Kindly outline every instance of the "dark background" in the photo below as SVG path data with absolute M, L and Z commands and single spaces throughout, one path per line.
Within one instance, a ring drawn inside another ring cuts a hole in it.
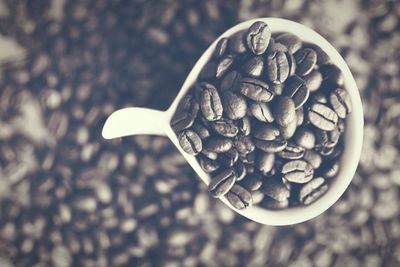
M 1 0 L 0 5 L 0 39 L 10 41 L 25 52 L 14 59 L 3 59 L 0 68 L 0 266 L 54 267 L 69 266 L 350 266 L 400 266 L 400 217 L 399 212 L 400 162 L 399 158 L 400 96 L 399 62 L 400 58 L 400 3 L 396 1 L 368 1 L 340 0 L 318 1 L 293 0 L 191 1 L 94 1 Z M 362 95 L 365 115 L 364 147 L 358 171 L 349 188 L 337 203 L 325 213 L 306 223 L 285 227 L 262 226 L 237 215 L 218 201 L 209 198 L 206 189 L 167 138 L 140 136 L 111 141 L 102 140 L 100 133 L 105 119 L 114 110 L 128 106 L 142 106 L 163 109 L 168 107 L 197 59 L 214 39 L 230 27 L 243 20 L 265 16 L 277 16 L 301 22 L 322 34 L 340 51 L 352 70 Z

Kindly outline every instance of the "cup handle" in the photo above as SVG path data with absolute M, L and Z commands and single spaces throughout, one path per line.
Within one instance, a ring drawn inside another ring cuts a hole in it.
M 155 135 L 166 136 L 165 127 L 167 120 L 166 112 L 153 109 L 133 107 L 118 110 L 112 113 L 107 119 L 103 127 L 102 132 L 102 136 L 106 139 L 110 139 L 122 137 L 132 135 Z

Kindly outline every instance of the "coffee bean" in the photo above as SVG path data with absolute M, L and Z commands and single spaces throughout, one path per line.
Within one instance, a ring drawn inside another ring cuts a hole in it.
M 259 151 L 261 152 L 257 154 L 256 162 L 255 162 L 257 167 L 260 171 L 261 173 L 265 175 L 273 169 L 275 158 L 275 154 L 273 153 L 266 153 Z
M 255 162 L 256 154 L 253 148 L 253 151 L 252 151 L 248 153 L 240 153 L 240 158 L 242 159 L 243 163 L 248 164 L 254 164 Z M 249 171 L 250 166 L 246 166 L 246 168 L 248 171 L 249 172 L 255 172 L 253 171 Z M 253 165 L 253 169 L 254 171 L 254 167 Z
M 251 125 L 250 118 L 246 116 L 239 120 L 237 121 L 237 125 L 239 129 L 240 132 L 244 135 L 250 135 L 251 131 Z
M 222 79 L 221 84 L 221 91 L 225 91 L 230 90 L 235 91 L 236 86 L 238 85 L 242 78 L 240 73 L 234 70 L 232 71 L 231 71 Z
M 319 153 L 321 154 L 319 155 L 326 157 L 331 155 L 335 149 L 335 147 L 322 147 L 318 146 L 314 149 Z
M 199 80 L 202 81 L 207 80 L 214 77 L 216 73 L 217 69 L 217 62 L 213 60 L 211 60 L 206 64 L 200 72 L 199 75 Z
M 287 141 L 285 140 L 276 139 L 271 141 L 265 141 L 256 139 L 255 141 L 254 139 L 254 143 L 257 148 L 265 152 L 272 153 L 278 152 L 283 150 L 286 146 L 287 145 Z
M 221 164 L 214 160 L 212 160 L 207 157 L 200 155 L 199 158 L 200 165 L 203 170 L 207 173 L 211 173 L 219 169 Z
M 204 148 L 209 151 L 211 152 L 218 153 L 222 153 L 226 152 L 232 148 L 232 141 L 230 140 L 232 139 L 215 137 L 216 138 L 209 139 L 205 144 Z
M 218 59 L 224 55 L 227 49 L 228 45 L 229 38 L 221 38 L 216 45 L 216 47 L 214 51 L 214 56 L 217 60 Z
M 187 112 L 182 112 L 178 113 L 175 113 L 171 121 L 171 125 L 174 131 L 177 132 L 188 128 L 191 127 L 194 121 L 194 117 L 190 114 Z
M 275 95 L 282 95 L 283 89 L 284 89 L 284 85 L 282 84 L 276 84 L 272 83 L 271 85 L 270 83 L 270 89 L 274 94 Z
M 314 134 L 310 129 L 303 127 L 302 127 L 298 129 L 294 137 L 295 138 L 295 142 L 300 146 L 304 147 L 306 149 L 311 149 L 315 146 L 316 140 L 316 138 Z
M 275 210 L 279 210 L 287 208 L 289 205 L 289 201 L 290 200 L 286 199 L 282 201 L 277 201 L 274 199 L 268 196 L 264 196 L 264 198 L 261 203 L 261 204 L 259 205 L 264 206 L 268 209 Z
M 199 136 L 194 131 L 190 130 L 184 130 L 179 136 L 179 143 L 183 150 L 187 153 L 191 155 L 197 155 L 202 149 L 202 142 Z
M 286 163 L 282 166 L 282 170 L 283 178 L 284 178 L 289 181 L 295 183 L 305 183 L 309 181 L 313 178 L 313 169 L 311 165 L 305 161 L 301 160 L 293 160 Z
M 288 52 L 286 52 L 286 56 L 288 60 L 289 70 L 289 77 L 295 74 L 297 66 L 296 65 L 296 61 L 293 55 L 294 54 L 292 54 Z
M 295 104 L 296 109 L 300 107 L 306 102 L 309 97 L 310 92 L 305 84 L 304 80 L 298 76 L 296 75 L 292 75 L 285 84 L 285 86 L 283 94 L 292 98 Z
M 253 136 L 258 139 L 268 141 L 276 139 L 276 137 L 280 135 L 279 129 L 272 125 L 273 124 L 259 123 L 261 124 L 257 124 L 253 132 Z
M 239 131 L 238 127 L 230 120 L 226 119 L 219 119 L 221 120 L 214 121 L 210 123 L 210 125 L 215 132 L 223 136 L 228 137 L 233 137 L 237 135 Z
M 238 185 L 234 185 L 231 189 L 227 194 L 226 196 L 228 200 L 232 206 L 239 210 L 242 210 L 251 206 L 252 206 L 252 198 L 251 194 L 247 190 L 242 187 Z
M 277 153 L 278 156 L 284 159 L 292 159 L 290 160 L 298 159 L 302 158 L 305 154 L 305 149 L 301 146 L 296 145 L 291 143 L 288 143 L 284 150 L 281 151 Z
M 235 148 L 231 148 L 230 150 L 224 153 L 219 154 L 218 159 L 219 162 L 226 167 L 231 167 L 235 164 L 239 157 L 239 153 L 238 152 Z
M 337 88 L 331 92 L 330 97 L 330 102 L 335 112 L 337 113 L 338 117 L 343 119 L 345 118 L 347 114 L 351 112 L 351 102 L 350 97 L 346 91 L 341 88 Z
M 227 194 L 230 189 L 234 186 L 236 179 L 236 175 L 233 169 L 227 169 L 212 179 L 210 183 L 209 184 L 208 189 L 211 196 L 215 198 L 218 198 Z
M 281 137 L 287 140 L 293 137 L 294 133 L 296 132 L 297 126 L 297 119 L 295 118 L 294 120 L 289 123 L 289 124 L 285 126 L 280 126 L 279 124 L 279 128 L 281 135 Z
M 322 74 L 317 70 L 312 70 L 311 73 L 303 77 L 304 82 L 306 86 L 309 90 L 310 92 L 314 92 L 318 90 L 320 87 L 322 83 Z
M 241 160 L 237 160 L 233 167 L 233 168 L 235 172 L 237 177 L 236 181 L 240 181 L 244 179 L 247 174 L 247 170 L 244 164 Z
M 203 150 L 202 148 L 201 154 L 205 155 L 207 157 L 212 160 L 216 160 L 218 156 L 218 153 L 210 151 L 203 147 Z
M 300 76 L 305 76 L 309 74 L 313 70 L 315 65 L 316 65 L 317 59 L 317 55 L 315 51 L 310 48 L 303 48 L 305 49 L 301 49 L 294 54 L 294 57 L 296 61 L 296 73 Z
M 344 133 L 345 128 L 345 124 L 344 120 L 339 119 L 337 127 L 340 133 Z
M 268 102 L 272 100 L 274 95 L 272 91 L 269 88 L 268 84 L 260 80 L 252 78 L 242 78 L 238 86 L 240 93 L 249 98 L 255 101 L 264 102 Z
M 300 190 L 299 193 L 299 201 L 307 205 L 311 203 L 321 196 L 326 190 L 325 189 L 323 187 L 321 191 L 320 189 L 321 187 L 326 186 L 327 190 L 327 185 L 325 185 L 325 180 L 324 178 L 320 177 L 316 177 L 309 182 L 303 185 Z
M 286 126 L 288 125 L 296 119 L 295 107 L 295 103 L 294 102 L 290 97 L 284 96 L 277 96 L 274 102 L 273 108 L 272 111 L 277 123 L 282 126 Z
M 335 111 L 334 111 L 327 106 L 323 104 L 317 103 L 315 103 L 309 108 L 308 113 L 308 118 L 313 125 L 323 130 L 330 131 L 334 130 L 336 126 L 338 121 L 338 117 Z
M 227 91 L 222 93 L 222 105 L 225 113 L 228 118 L 233 120 L 237 120 L 242 118 L 246 115 L 247 109 L 247 103 L 244 97 L 240 95 L 234 93 L 230 91 Z
M 258 120 L 262 122 L 266 122 L 270 123 L 274 121 L 274 118 L 271 111 L 266 103 L 259 102 L 255 102 L 250 105 L 249 110 L 251 114 L 252 115 Z
M 264 61 L 262 57 L 260 56 L 255 56 L 257 57 L 253 57 L 249 60 L 243 65 L 243 72 L 249 76 L 256 77 L 262 76 L 261 75 L 264 69 Z
M 271 32 L 267 24 L 261 21 L 256 21 L 258 22 L 253 23 L 249 28 L 246 35 L 246 42 L 247 46 L 250 50 L 250 51 L 256 55 L 260 55 L 264 53 L 268 47 L 271 37 Z
M 322 75 L 323 79 L 324 82 L 328 82 L 333 84 L 337 86 L 343 86 L 344 82 L 344 78 L 342 73 L 340 69 L 335 65 L 322 65 L 319 69 Z
M 241 186 L 243 186 L 246 190 L 250 191 L 254 191 L 259 190 L 263 183 L 263 179 L 260 175 L 256 174 L 252 174 L 254 175 L 249 175 L 245 177 L 245 179 L 241 182 Z
M 304 111 L 303 107 L 304 106 L 300 107 L 297 109 L 296 110 L 297 126 L 299 126 L 303 124 L 304 120 Z
M 199 110 L 199 105 L 192 95 L 191 94 L 183 96 L 176 109 L 176 113 L 186 112 L 193 116 L 194 117 L 196 117 Z
M 289 33 L 281 33 L 275 37 L 275 41 L 276 43 L 280 43 L 286 46 L 288 50 L 291 54 L 294 54 L 301 48 L 302 44 L 302 43 L 299 37 L 293 34 Z
M 317 56 L 317 64 L 321 66 L 322 65 L 332 64 L 330 57 L 328 56 L 324 50 L 317 45 L 313 44 L 306 44 L 304 45 L 306 48 L 310 48 L 312 49 L 316 52 Z
M 267 60 L 267 73 L 269 81 L 276 84 L 282 84 L 289 76 L 290 68 L 287 56 L 287 54 L 283 52 L 275 51 L 273 53 L 268 55 Z
M 218 78 L 222 77 L 229 69 L 233 63 L 234 61 L 234 56 L 232 55 L 227 55 L 223 57 L 222 57 L 220 61 L 219 61 L 217 65 L 215 77 Z
M 275 42 L 274 38 L 271 38 L 270 41 L 270 43 L 267 49 L 266 53 L 269 54 L 276 52 L 288 52 L 288 48 L 283 44 Z
M 331 154 L 330 152 L 330 155 L 326 158 L 332 159 L 336 159 L 340 157 L 343 151 L 343 145 L 342 143 L 338 143 L 334 148 Z
M 256 191 L 251 191 L 251 193 L 253 201 L 253 205 L 257 205 L 261 203 L 264 198 L 264 193 L 259 190 L 254 190 Z
M 222 117 L 223 109 L 223 108 L 220 97 L 218 93 L 216 88 L 212 84 L 206 83 L 202 83 L 201 86 L 203 90 L 201 94 L 201 100 L 200 105 L 203 115 L 206 119 L 210 121 L 214 121 L 219 119 Z
M 328 99 L 327 98 L 323 93 L 319 92 L 315 93 L 317 94 L 314 94 L 312 101 L 313 103 L 317 103 L 326 104 L 328 103 Z
M 194 123 L 191 128 L 199 135 L 202 140 L 206 139 L 210 137 L 210 133 L 208 129 L 199 122 L 195 123 Z
M 336 176 L 338 174 L 339 170 L 339 163 L 338 161 L 334 161 L 332 162 L 328 162 L 322 165 L 320 170 L 321 174 L 322 175 L 326 178 L 332 178 Z
M 321 156 L 316 152 L 312 150 L 308 150 L 304 153 L 304 157 L 303 159 L 309 163 L 313 168 L 314 170 L 319 168 L 321 166 L 322 160 Z
M 235 147 L 238 151 L 239 153 L 243 154 L 247 154 L 251 152 L 255 149 L 255 146 L 253 142 L 250 137 L 251 136 L 238 135 L 233 142 Z
M 246 46 L 244 41 L 245 31 L 240 31 L 242 32 L 239 32 L 230 37 L 229 42 L 229 46 L 228 46 L 232 52 L 239 54 L 246 52 Z
M 260 189 L 263 192 L 268 196 L 272 198 L 277 201 L 283 201 L 288 199 L 290 195 L 290 191 L 288 189 L 284 184 L 281 179 L 280 179 L 276 177 L 269 177 L 271 178 L 264 179 L 263 184 Z

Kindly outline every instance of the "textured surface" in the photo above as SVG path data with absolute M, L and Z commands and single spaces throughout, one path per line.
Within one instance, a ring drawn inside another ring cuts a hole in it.
M 18 43 L 18 49 L 26 51 L 24 61 L 2 62 L 0 69 L 0 266 L 306 266 L 400 266 L 400 240 L 399 190 L 400 184 L 399 140 L 400 116 L 400 34 L 399 30 L 400 6 L 397 1 L 358 1 L 346 0 L 312 1 L 294 0 L 246 1 L 112 1 L 66 1 L 60 0 L 21 1 L 2 0 L 0 4 L 0 34 L 10 42 Z M 338 202 L 324 214 L 308 222 L 288 227 L 267 227 L 248 221 L 209 197 L 204 186 L 167 139 L 155 137 L 130 137 L 112 141 L 102 140 L 100 131 L 106 117 L 115 109 L 134 105 L 165 109 L 175 96 L 194 63 L 204 50 L 218 35 L 237 22 L 260 16 L 278 16 L 301 22 L 322 34 L 340 51 L 350 66 L 362 94 L 366 123 L 362 158 L 356 175 L 350 187 Z

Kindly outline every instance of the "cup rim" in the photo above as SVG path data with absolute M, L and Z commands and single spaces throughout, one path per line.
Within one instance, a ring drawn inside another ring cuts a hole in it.
M 224 196 L 220 200 L 241 215 L 259 223 L 269 225 L 290 225 L 300 223 L 311 219 L 321 214 L 334 204 L 346 190 L 355 174 L 361 154 L 363 138 L 363 111 L 361 99 L 355 80 L 346 62 L 336 49 L 323 37 L 312 29 L 302 24 L 287 19 L 268 17 L 256 18 L 239 23 L 226 31 L 213 42 L 202 55 L 196 63 L 186 79 L 180 91 L 170 107 L 166 112 L 167 116 L 166 132 L 168 136 L 206 185 L 210 183 L 210 176 L 202 170 L 196 158 L 184 152 L 180 146 L 176 135 L 173 131 L 170 125 L 170 121 L 180 100 L 187 92 L 196 81 L 200 71 L 212 56 L 213 52 L 218 41 L 224 37 L 229 37 L 237 32 L 248 29 L 255 21 L 263 21 L 267 23 L 273 33 L 280 32 L 288 32 L 296 35 L 303 41 L 313 43 L 319 46 L 331 59 L 334 64 L 339 67 L 343 74 L 344 78 L 344 88 L 349 93 L 352 104 L 352 112 L 346 117 L 345 141 L 345 145 L 343 153 L 340 160 L 340 169 L 338 174 L 330 184 L 327 192 L 317 200 L 309 205 L 297 207 L 288 208 L 281 210 L 268 210 L 255 205 L 245 210 L 236 210 Z

